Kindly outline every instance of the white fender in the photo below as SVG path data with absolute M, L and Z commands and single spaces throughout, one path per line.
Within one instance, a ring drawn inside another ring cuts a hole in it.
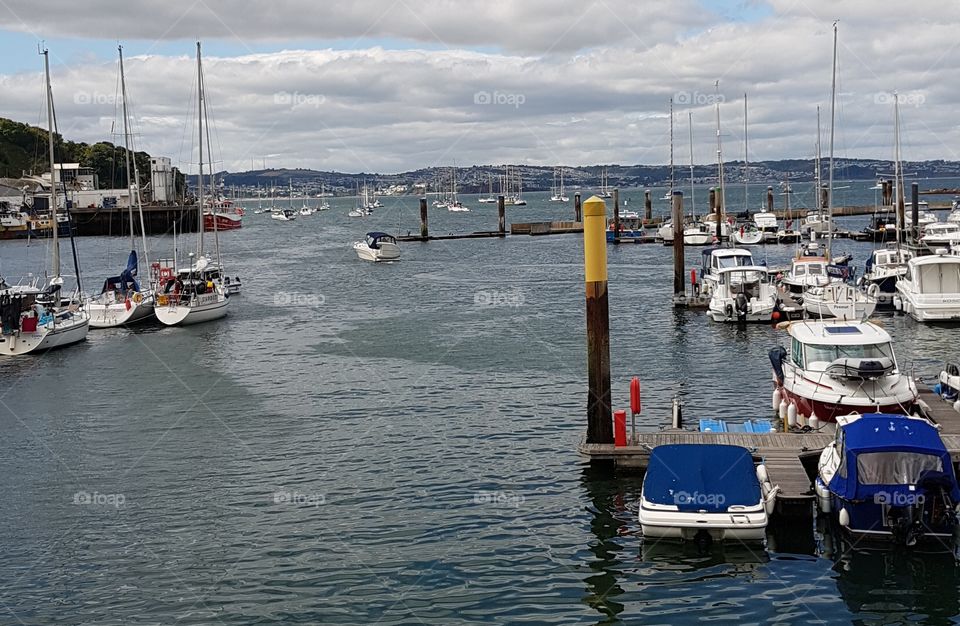
M 768 516 L 773 514 L 775 508 L 777 495 L 780 491 L 780 487 L 778 485 L 769 488 L 768 492 L 764 495 L 764 509 Z
M 848 527 L 850 523 L 850 519 L 849 514 L 846 508 L 842 508 L 839 512 L 839 521 L 840 525 L 844 527 Z
M 820 426 L 819 420 L 814 413 L 810 417 L 808 420 L 808 425 L 812 428 L 810 429 L 818 430 Z
M 778 407 L 778 415 L 781 420 L 786 421 L 787 417 L 787 403 L 782 399 Z
M 879 285 L 876 283 L 871 283 L 867 289 L 867 295 L 875 299 L 878 299 L 880 291 Z
M 782 396 L 779 388 L 777 388 L 773 391 L 772 398 L 772 408 L 775 413 L 778 412 L 779 407 Z
M 787 421 L 788 425 L 792 426 L 796 425 L 797 421 L 797 409 L 795 404 L 791 403 L 787 409 Z
M 768 474 L 766 468 L 764 464 L 759 464 L 756 469 L 756 473 L 758 480 L 761 484 L 769 482 Z

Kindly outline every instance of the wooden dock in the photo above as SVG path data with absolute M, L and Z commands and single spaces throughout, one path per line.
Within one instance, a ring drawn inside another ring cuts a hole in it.
M 452 233 L 445 235 L 430 235 L 426 237 L 418 235 L 407 235 L 397 237 L 398 241 L 405 242 L 423 242 L 439 240 L 448 240 L 467 239 L 488 238 L 505 237 L 506 233 L 498 231 L 479 231 L 470 233 Z

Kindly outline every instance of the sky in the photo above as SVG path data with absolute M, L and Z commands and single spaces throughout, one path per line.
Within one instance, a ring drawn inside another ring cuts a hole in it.
M 670 156 L 670 102 L 673 98 L 674 155 L 678 167 L 689 164 L 691 136 L 695 163 L 717 161 L 717 109 L 724 160 L 744 158 L 744 95 L 749 161 L 814 157 L 817 140 L 817 106 L 821 107 L 823 153 L 829 149 L 833 23 L 839 32 L 834 154 L 841 157 L 891 159 L 895 154 L 894 103 L 899 100 L 902 154 L 904 160 L 960 159 L 956 106 L 960 98 L 960 2 L 920 0 L 890 6 L 870 0 L 361 0 L 257 2 L 250 0 L 171 0 L 151 4 L 116 1 L 0 0 L 0 116 L 27 123 L 45 125 L 41 45 L 50 50 L 51 78 L 60 131 L 70 140 L 122 142 L 118 92 L 117 45 L 122 44 L 136 148 L 172 158 L 184 171 L 196 171 L 196 41 L 202 41 L 205 84 L 217 169 L 297 167 L 351 172 L 390 173 L 432 166 L 511 163 L 535 165 L 664 164 Z

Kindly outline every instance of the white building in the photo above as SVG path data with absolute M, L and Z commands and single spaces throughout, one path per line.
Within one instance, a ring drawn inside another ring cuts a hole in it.
M 176 193 L 174 171 L 171 163 L 171 159 L 167 157 L 151 157 L 150 161 L 151 165 L 151 181 L 152 197 L 154 202 L 165 203 L 172 203 L 176 201 Z

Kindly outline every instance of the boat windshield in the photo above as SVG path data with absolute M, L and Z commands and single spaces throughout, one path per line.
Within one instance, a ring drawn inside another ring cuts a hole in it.
M 871 344 L 837 345 L 809 344 L 805 345 L 806 361 L 807 365 L 814 362 L 825 362 L 830 363 L 840 358 L 865 359 L 873 359 L 888 358 L 893 360 L 893 350 L 890 342 L 881 344 Z
M 893 451 L 862 453 L 857 455 L 857 462 L 858 482 L 863 485 L 915 485 L 923 473 L 929 471 L 943 472 L 942 458 L 931 454 Z
M 737 255 L 733 256 L 726 256 L 717 258 L 719 268 L 722 269 L 727 268 L 749 266 L 753 265 L 752 258 L 750 255 Z

